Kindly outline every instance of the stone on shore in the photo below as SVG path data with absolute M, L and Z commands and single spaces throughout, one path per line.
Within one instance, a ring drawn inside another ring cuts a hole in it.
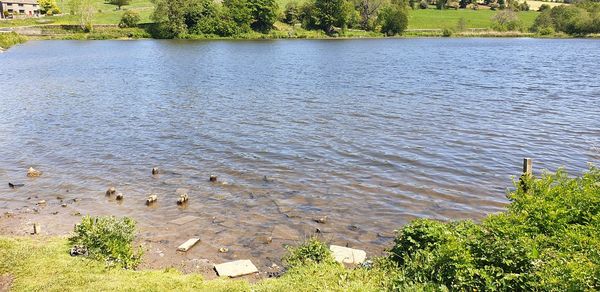
M 38 177 L 42 175 L 42 172 L 35 169 L 31 167 L 30 167 L 27 172 L 27 176 L 30 177 Z
M 254 264 L 249 260 L 238 260 L 234 261 L 220 264 L 214 266 L 215 269 L 218 275 L 222 277 L 237 277 L 251 274 L 259 272 Z
M 354 265 L 360 264 L 366 260 L 366 252 L 362 250 L 354 249 L 341 246 L 334 245 L 330 245 L 330 249 L 334 258 L 338 262 L 348 264 L 356 264 Z
M 200 241 L 200 238 L 193 238 L 189 239 L 185 242 L 179 246 L 177 250 L 180 251 L 186 252 L 187 251 L 192 247 L 199 241 Z

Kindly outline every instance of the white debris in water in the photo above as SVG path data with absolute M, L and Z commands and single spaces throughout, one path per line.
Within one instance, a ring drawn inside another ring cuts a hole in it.
M 219 276 L 232 277 L 237 277 L 250 274 L 256 273 L 259 271 L 254 264 L 249 260 L 239 260 L 220 264 L 214 266 L 215 270 Z
M 360 264 L 366 260 L 366 252 L 362 250 L 354 249 L 335 245 L 331 245 L 330 248 L 334 257 L 337 262 L 349 264 Z

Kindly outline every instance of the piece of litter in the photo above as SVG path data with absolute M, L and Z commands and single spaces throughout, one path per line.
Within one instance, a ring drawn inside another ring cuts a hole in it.
M 365 261 L 366 257 L 366 252 L 362 250 L 354 249 L 335 245 L 331 245 L 330 248 L 334 258 L 337 262 L 351 264 L 359 264 Z
M 199 241 L 200 241 L 200 238 L 192 238 L 190 239 L 189 239 L 178 247 L 177 251 L 183 251 L 183 252 L 187 251 L 192 247 Z
M 254 264 L 249 260 L 238 260 L 234 261 L 220 264 L 214 266 L 216 271 L 219 276 L 232 277 L 237 277 L 255 273 L 259 272 Z

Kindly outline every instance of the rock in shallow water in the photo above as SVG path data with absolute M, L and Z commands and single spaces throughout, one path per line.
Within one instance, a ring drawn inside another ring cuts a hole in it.
M 30 177 L 38 177 L 42 175 L 42 172 L 33 168 L 34 167 L 30 167 L 27 172 L 27 176 Z

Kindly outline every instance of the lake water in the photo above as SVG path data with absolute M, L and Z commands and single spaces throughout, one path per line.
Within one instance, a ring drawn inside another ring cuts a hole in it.
M 79 218 L 70 213 L 128 215 L 137 219 L 144 239 L 173 248 L 192 235 L 203 238 L 198 253 L 229 247 L 226 258 L 249 257 L 256 259 L 282 254 L 281 245 L 310 235 L 317 230 L 330 242 L 379 252 L 390 240 L 389 233 L 412 219 L 426 217 L 446 220 L 464 218 L 480 219 L 487 214 L 504 210 L 506 190 L 512 187 L 511 177 L 519 175 L 524 157 L 533 157 L 536 174 L 563 166 L 574 175 L 586 169 L 588 162 L 600 163 L 600 41 L 594 40 L 519 39 L 389 39 L 367 40 L 228 41 L 32 41 L 0 54 L 0 183 L 0 211 L 29 212 L 37 201 L 45 198 L 49 205 L 30 216 L 48 221 L 48 232 L 69 230 Z M 199 216 L 198 220 L 179 228 L 167 222 L 185 215 Z M 110 184 L 126 195 L 121 203 L 103 195 Z M 184 207 L 175 205 L 177 189 L 187 189 L 191 201 Z M 24 174 L 30 165 L 44 172 L 41 178 L 27 179 Z M 150 193 L 158 194 L 159 202 L 147 208 L 143 199 Z M 81 200 L 61 209 L 57 196 Z M 27 184 L 13 191 L 5 185 L 8 181 Z M 273 244 L 262 244 L 262 236 L 273 236 Z M 157 165 L 162 174 L 153 177 L 149 170 Z M 218 175 L 220 183 L 209 183 L 210 174 Z M 328 216 L 326 224 L 315 223 L 313 219 Z

